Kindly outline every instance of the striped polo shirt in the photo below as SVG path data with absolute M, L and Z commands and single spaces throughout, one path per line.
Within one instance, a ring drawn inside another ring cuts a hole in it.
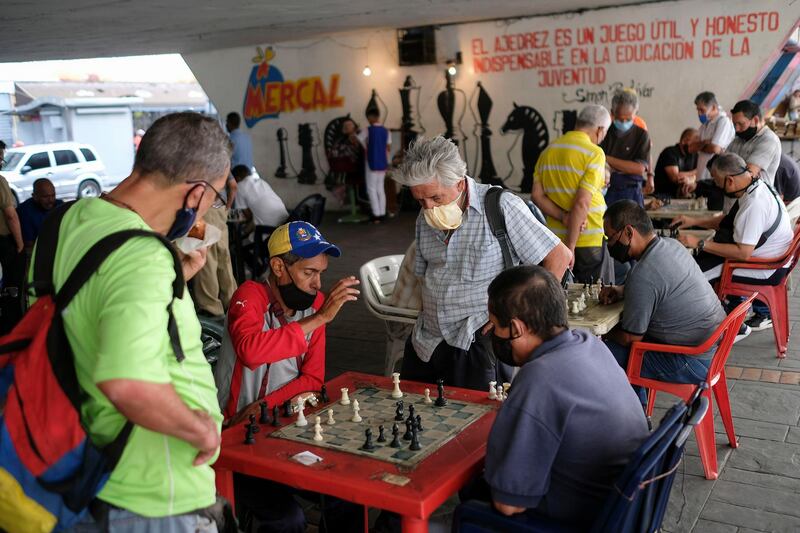
M 571 210 L 578 189 L 582 188 L 591 192 L 592 196 L 586 227 L 579 237 L 576 247 L 598 247 L 602 245 L 603 235 L 603 216 L 606 206 L 602 192 L 605 182 L 605 156 L 603 150 L 592 142 L 587 134 L 581 131 L 571 131 L 556 140 L 548 146 L 538 159 L 534 173 L 534 180 L 541 183 L 547 197 L 565 211 Z M 567 229 L 560 221 L 548 216 L 547 227 L 564 242 L 567 238 Z

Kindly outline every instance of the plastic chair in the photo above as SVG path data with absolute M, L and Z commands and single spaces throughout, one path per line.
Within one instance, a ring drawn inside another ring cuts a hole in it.
M 697 388 L 695 384 L 677 384 L 641 377 L 641 369 L 645 352 L 653 351 L 694 356 L 709 352 L 716 344 L 716 349 L 712 358 L 702 394 L 712 404 L 711 393 L 713 391 L 724 427 L 731 447 L 738 448 L 732 417 L 725 374 L 725 365 L 739 329 L 744 321 L 745 315 L 757 294 L 750 293 L 748 298 L 734 309 L 711 336 L 700 346 L 683 346 L 638 342 L 632 343 L 627 370 L 627 375 L 631 384 L 645 387 L 648 391 L 647 416 L 651 416 L 654 408 L 657 391 L 666 392 L 687 400 L 691 398 Z M 717 479 L 718 471 L 713 415 L 709 413 L 694 430 L 706 479 Z
M 778 358 L 785 358 L 788 347 L 789 331 L 788 300 L 788 292 L 787 287 L 789 275 L 797 264 L 800 257 L 800 226 L 796 226 L 793 240 L 785 254 L 778 258 L 752 258 L 747 261 L 741 261 L 725 260 L 717 288 L 717 293 L 720 299 L 730 295 L 745 296 L 755 292 L 758 299 L 764 302 L 770 310 Z M 773 270 L 782 268 L 788 264 L 787 270 L 780 282 L 776 285 L 760 285 L 744 283 L 741 278 L 733 279 L 735 269 L 743 268 L 755 270 Z
M 659 529 L 664 518 L 674 478 L 683 455 L 685 444 L 691 431 L 706 416 L 710 401 L 699 393 L 704 386 L 698 387 L 687 403 L 679 401 L 665 414 L 659 426 L 634 453 L 623 471 L 614 483 L 614 490 L 610 492 L 599 515 L 595 519 L 589 531 L 593 533 L 626 533 L 653 532 Z M 459 505 L 455 510 L 453 531 L 468 533 L 504 532 L 511 531 L 545 533 L 569 533 L 587 530 L 571 525 L 561 524 L 552 519 L 527 513 L 510 517 L 500 514 L 485 502 L 469 501 Z
M 390 375 L 394 370 L 396 363 L 402 358 L 405 342 L 404 336 L 396 335 L 392 329 L 392 324 L 408 324 L 413 325 L 416 321 L 419 311 L 415 309 L 402 308 L 390 305 L 391 297 L 404 256 L 400 254 L 376 258 L 368 262 L 361 267 L 359 273 L 361 284 L 360 288 L 367 309 L 374 315 L 385 322 L 388 338 L 385 365 L 385 375 Z
M 324 196 L 320 194 L 312 194 L 303 199 L 289 214 L 287 221 L 304 221 L 309 223 L 318 228 L 322 222 L 326 200 Z

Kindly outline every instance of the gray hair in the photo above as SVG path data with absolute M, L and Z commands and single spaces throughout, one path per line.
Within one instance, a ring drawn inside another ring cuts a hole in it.
M 620 106 L 631 106 L 634 111 L 638 111 L 639 105 L 638 97 L 634 89 L 627 88 L 623 89 L 618 89 L 613 95 L 611 103 L 611 111 L 617 111 Z
M 421 137 L 409 146 L 402 163 L 393 176 L 398 183 L 411 187 L 426 184 L 435 180 L 445 186 L 453 186 L 465 177 L 467 169 L 466 164 L 460 156 L 457 146 L 451 141 L 441 136 L 428 139 Z
M 228 173 L 232 149 L 232 143 L 217 121 L 210 117 L 191 112 L 183 112 L 166 115 L 160 118 L 150 127 L 142 138 L 135 157 L 134 170 L 144 174 L 162 174 L 170 186 L 192 180 L 212 181 Z
M 714 93 L 707 91 L 705 91 L 698 94 L 694 101 L 694 105 L 714 106 L 718 106 L 718 102 Z
M 576 124 L 576 128 L 580 129 L 585 128 L 608 128 L 611 123 L 611 118 L 607 109 L 600 105 L 592 104 L 583 108 L 577 116 Z
M 726 152 L 715 157 L 711 165 L 711 172 L 720 174 L 725 176 L 742 174 L 746 169 L 746 163 L 742 157 L 735 153 L 730 152 Z

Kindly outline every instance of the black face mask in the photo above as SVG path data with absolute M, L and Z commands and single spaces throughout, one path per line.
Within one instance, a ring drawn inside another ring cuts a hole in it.
M 752 139 L 756 134 L 758 130 L 756 126 L 752 126 L 740 132 L 736 131 L 735 135 L 746 142 Z
M 746 190 L 752 185 L 756 178 L 752 178 L 750 183 L 744 187 L 740 189 L 733 191 L 724 191 L 724 195 L 729 198 L 733 198 L 733 199 L 737 198 L 737 195 L 742 192 Z
M 513 359 L 511 341 L 519 337 L 502 338 L 497 336 L 493 330 L 491 333 L 491 341 L 493 352 L 499 361 L 510 366 L 521 366 Z
M 311 307 L 317 296 L 316 292 L 312 294 L 306 292 L 297 287 L 292 278 L 292 283 L 282 285 L 278 285 L 278 290 L 283 301 L 290 310 L 303 311 Z
M 617 261 L 621 263 L 627 263 L 630 259 L 630 255 L 629 251 L 630 247 L 630 242 L 626 244 L 621 243 L 621 239 L 623 228 L 620 232 L 620 234 L 615 243 L 611 245 L 608 245 L 608 251 L 611 257 Z

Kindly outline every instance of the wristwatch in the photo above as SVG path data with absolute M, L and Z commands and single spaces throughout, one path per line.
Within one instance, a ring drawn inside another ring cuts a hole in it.
M 706 240 L 702 239 L 698 241 L 697 248 L 698 252 L 702 252 L 704 248 L 705 242 L 705 241 Z

